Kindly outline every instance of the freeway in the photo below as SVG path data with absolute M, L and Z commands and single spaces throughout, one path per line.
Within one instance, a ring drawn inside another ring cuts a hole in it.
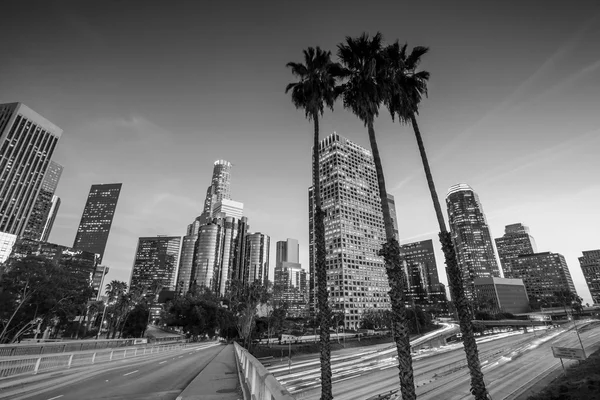
M 52 382 L 47 383 L 47 388 L 34 393 L 26 394 L 19 397 L 11 397 L 15 400 L 25 399 L 40 400 L 58 400 L 101 399 L 105 400 L 118 399 L 151 399 L 174 400 L 181 392 L 206 366 L 221 351 L 225 348 L 217 343 L 211 343 L 188 348 L 183 351 L 164 353 L 141 361 L 136 359 L 124 360 L 118 367 L 114 366 L 99 368 L 84 378 L 71 383 L 67 382 L 57 385 L 50 386 Z
M 561 328 L 542 333 L 509 335 L 498 338 L 482 338 L 477 341 L 485 379 L 493 399 L 514 399 L 528 387 L 560 366 L 560 361 L 552 357 L 551 346 L 578 347 L 579 343 L 574 331 Z M 464 351 L 461 345 L 454 345 L 434 351 L 422 352 L 413 357 L 413 366 L 419 399 L 470 399 L 469 388 L 469 374 L 466 365 Z M 349 359 L 336 360 L 332 361 L 333 383 L 333 394 L 336 399 L 359 399 L 364 400 L 372 396 L 398 389 L 397 362 L 394 357 L 383 359 L 372 359 L 368 355 Z M 292 368 L 290 373 L 277 366 L 273 371 L 279 381 L 298 399 L 318 399 L 320 390 L 319 373 L 318 369 L 304 369 L 300 366 L 297 372 Z M 600 346 L 600 325 L 596 325 L 590 329 L 580 332 L 588 355 Z

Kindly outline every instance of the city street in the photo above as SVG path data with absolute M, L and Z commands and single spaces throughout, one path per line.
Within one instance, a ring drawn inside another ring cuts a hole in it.
M 53 400 L 108 399 L 151 399 L 174 400 L 179 394 L 206 366 L 225 347 L 214 343 L 190 348 L 180 352 L 172 352 L 141 361 L 133 359 L 116 367 L 112 365 L 100 369 L 91 376 L 71 384 L 67 383 L 58 387 L 47 385 L 51 388 L 40 392 L 21 396 L 13 399 Z

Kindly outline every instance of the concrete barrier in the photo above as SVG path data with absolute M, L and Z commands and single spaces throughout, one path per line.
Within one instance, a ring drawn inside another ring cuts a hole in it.
M 249 400 L 296 400 L 258 360 L 254 357 L 244 348 L 235 342 L 234 344 L 236 360 L 240 367 L 243 381 L 249 396 Z

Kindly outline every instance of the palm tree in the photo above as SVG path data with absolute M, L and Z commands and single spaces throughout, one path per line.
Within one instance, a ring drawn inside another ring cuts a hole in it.
M 119 296 L 127 291 L 128 287 L 127 283 L 120 281 L 114 280 L 106 285 L 106 292 L 108 296 L 108 302 L 111 303 L 115 300 L 119 298 Z
M 411 400 L 416 398 L 405 303 L 406 277 L 403 272 L 399 244 L 395 234 L 389 207 L 388 199 L 383 170 L 374 129 L 374 120 L 377 116 L 385 95 L 384 62 L 382 55 L 382 36 L 379 32 L 371 38 L 365 32 L 358 38 L 346 37 L 346 42 L 338 45 L 338 56 L 346 72 L 348 79 L 342 86 L 344 107 L 348 108 L 364 123 L 368 130 L 368 134 L 376 169 L 386 237 L 386 242 L 379 254 L 384 257 L 390 290 L 389 294 L 391 302 L 394 325 L 394 338 L 398 354 L 400 383 L 403 400 Z
M 448 277 L 452 296 L 458 313 L 465 352 L 471 376 L 471 391 L 477 400 L 488 399 L 487 392 L 479 360 L 478 351 L 473 333 L 472 320 L 472 313 L 465 295 L 462 273 L 459 267 L 451 236 L 447 229 L 442 212 L 416 117 L 422 97 L 427 95 L 427 84 L 430 74 L 426 71 L 417 71 L 422 56 L 428 52 L 428 48 L 417 46 L 407 55 L 407 45 L 401 46 L 397 41 L 384 49 L 387 67 L 386 80 L 387 93 L 384 102 L 394 119 L 396 115 L 401 123 L 411 124 L 415 134 L 440 231 L 439 236 L 444 254 Z
M 337 80 L 342 77 L 342 70 L 338 64 L 331 61 L 331 52 L 316 48 L 311 47 L 303 51 L 304 59 L 304 64 L 292 62 L 287 64 L 298 81 L 287 85 L 285 92 L 291 91 L 292 103 L 298 108 L 304 109 L 306 117 L 314 122 L 314 134 L 312 159 L 313 163 L 314 223 L 316 254 L 316 278 L 319 316 L 320 322 L 320 353 L 322 390 L 321 395 L 321 400 L 329 400 L 333 398 L 332 392 L 330 356 L 330 336 L 329 332 L 330 320 L 326 276 L 326 261 L 324 215 L 321 205 L 319 158 L 319 115 L 323 115 L 325 105 L 333 111 L 333 105 L 338 95 Z

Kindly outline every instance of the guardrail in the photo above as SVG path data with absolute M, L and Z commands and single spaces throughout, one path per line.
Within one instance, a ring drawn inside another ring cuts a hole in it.
M 234 342 L 235 353 L 237 362 L 240 366 L 245 385 L 249 392 L 251 400 L 296 400 L 258 360 L 249 353 L 245 348 Z
M 52 370 L 62 368 L 70 368 L 74 366 L 80 366 L 91 365 L 103 362 L 109 362 L 127 358 L 131 358 L 185 348 L 188 343 L 176 343 L 178 344 L 158 345 L 132 349 L 130 348 L 99 351 L 79 352 L 62 353 L 50 355 L 43 355 L 24 357 L 13 357 L 0 359 L 0 378 L 26 374 L 36 374 L 42 371 Z

